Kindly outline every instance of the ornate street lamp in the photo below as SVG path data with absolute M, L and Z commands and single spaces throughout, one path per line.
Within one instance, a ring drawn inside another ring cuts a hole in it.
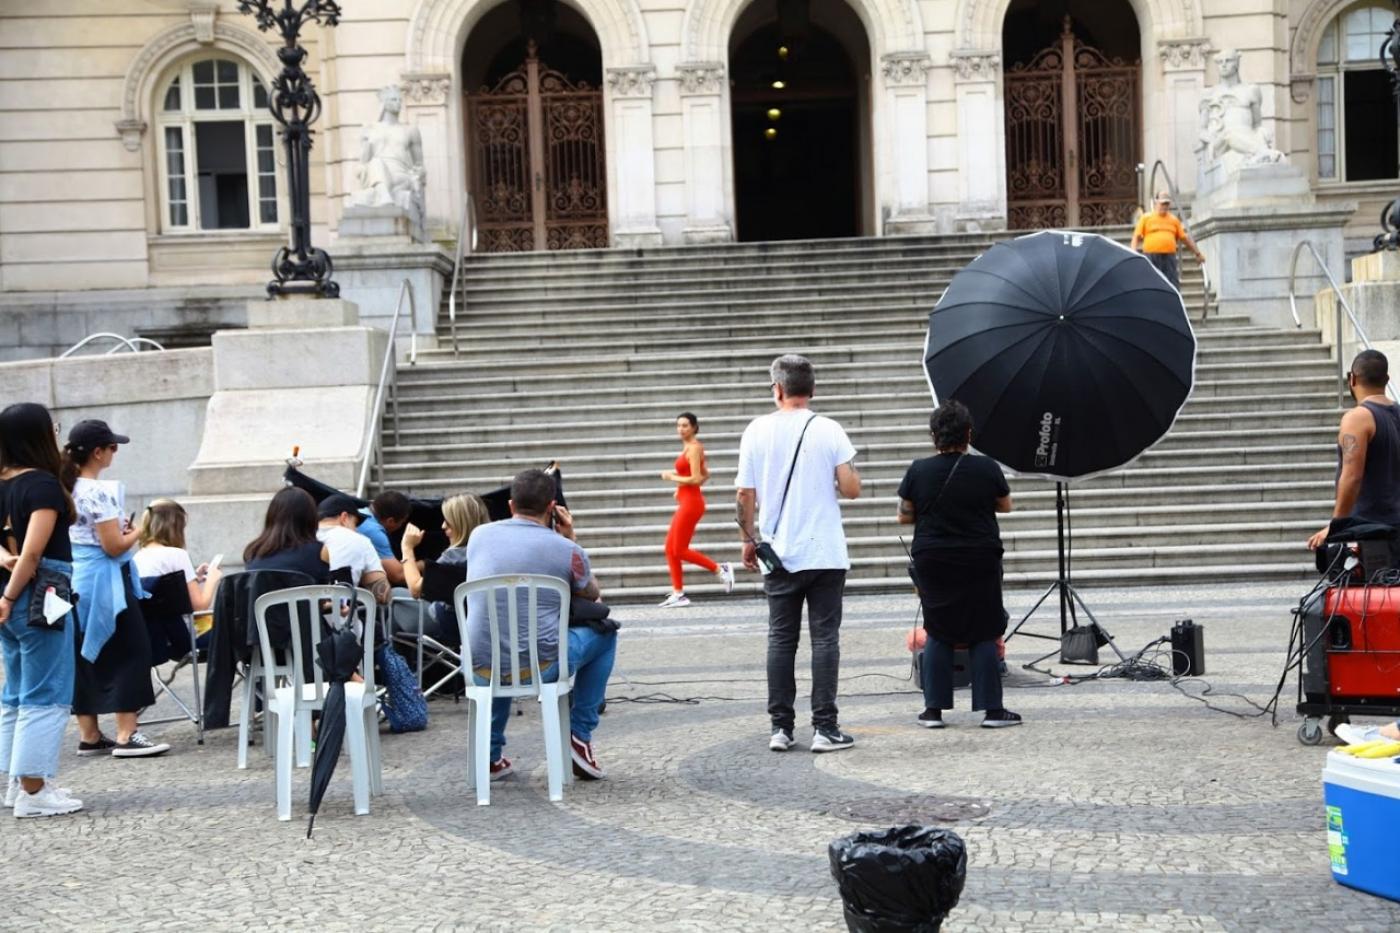
M 1400 18 L 1397 17 L 1380 48 L 1380 59 L 1382 64 L 1391 75 L 1393 92 L 1397 97 L 1397 113 L 1400 113 Z M 1381 222 L 1383 232 L 1374 238 L 1373 249 L 1377 251 L 1400 248 L 1400 196 L 1388 203 L 1382 213 Z M 1400 8 L 1400 0 L 1396 0 L 1396 5 Z
M 339 286 L 331 279 L 333 265 L 327 252 L 311 245 L 309 162 L 313 131 L 309 127 L 320 114 L 321 102 L 309 77 L 302 68 L 307 53 L 298 43 L 300 30 L 309 20 L 331 27 L 337 25 L 342 12 L 336 0 L 305 0 L 299 5 L 293 0 L 283 0 L 280 11 L 273 8 L 278 0 L 238 0 L 239 12 L 253 14 L 262 32 L 277 27 L 286 45 L 277 51 L 283 70 L 273 81 L 268 108 L 281 129 L 286 155 L 292 233 L 290 246 L 281 247 L 272 260 L 273 281 L 266 286 L 269 296 L 308 294 L 328 298 L 339 297 Z

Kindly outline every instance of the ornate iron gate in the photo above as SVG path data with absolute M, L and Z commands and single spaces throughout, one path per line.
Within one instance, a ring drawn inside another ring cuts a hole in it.
M 1068 16 L 1058 43 L 1041 51 L 1029 63 L 1017 64 L 1005 73 L 1006 135 L 1008 175 L 1008 225 L 1014 229 L 1111 225 L 1130 222 L 1138 206 L 1136 169 L 1141 152 L 1140 67 L 1111 58 L 1075 39 Z
M 496 252 L 608 247 L 608 232 L 601 90 L 573 81 L 539 61 L 532 42 L 523 66 L 499 80 L 494 87 L 469 95 L 467 111 L 471 188 L 476 201 L 480 251 Z

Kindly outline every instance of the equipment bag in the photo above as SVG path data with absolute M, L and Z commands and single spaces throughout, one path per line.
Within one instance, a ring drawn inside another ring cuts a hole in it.
M 375 650 L 376 662 L 386 691 L 383 706 L 391 732 L 401 733 L 426 730 L 428 718 L 427 703 L 410 668 L 404 658 L 386 644 L 382 644 Z

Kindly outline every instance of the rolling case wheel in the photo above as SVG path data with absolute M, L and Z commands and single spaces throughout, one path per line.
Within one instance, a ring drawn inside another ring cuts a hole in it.
M 1300 743 L 1307 746 L 1315 746 L 1321 743 L 1324 733 L 1321 723 L 1316 719 L 1307 719 L 1298 727 L 1297 736 Z

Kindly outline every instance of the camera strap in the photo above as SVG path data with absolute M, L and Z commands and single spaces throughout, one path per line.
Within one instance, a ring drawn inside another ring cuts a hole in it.
M 804 425 L 795 449 L 783 491 L 775 517 L 772 533 L 775 537 L 783 509 L 793 476 L 798 456 L 808 428 L 818 415 L 813 414 Z

